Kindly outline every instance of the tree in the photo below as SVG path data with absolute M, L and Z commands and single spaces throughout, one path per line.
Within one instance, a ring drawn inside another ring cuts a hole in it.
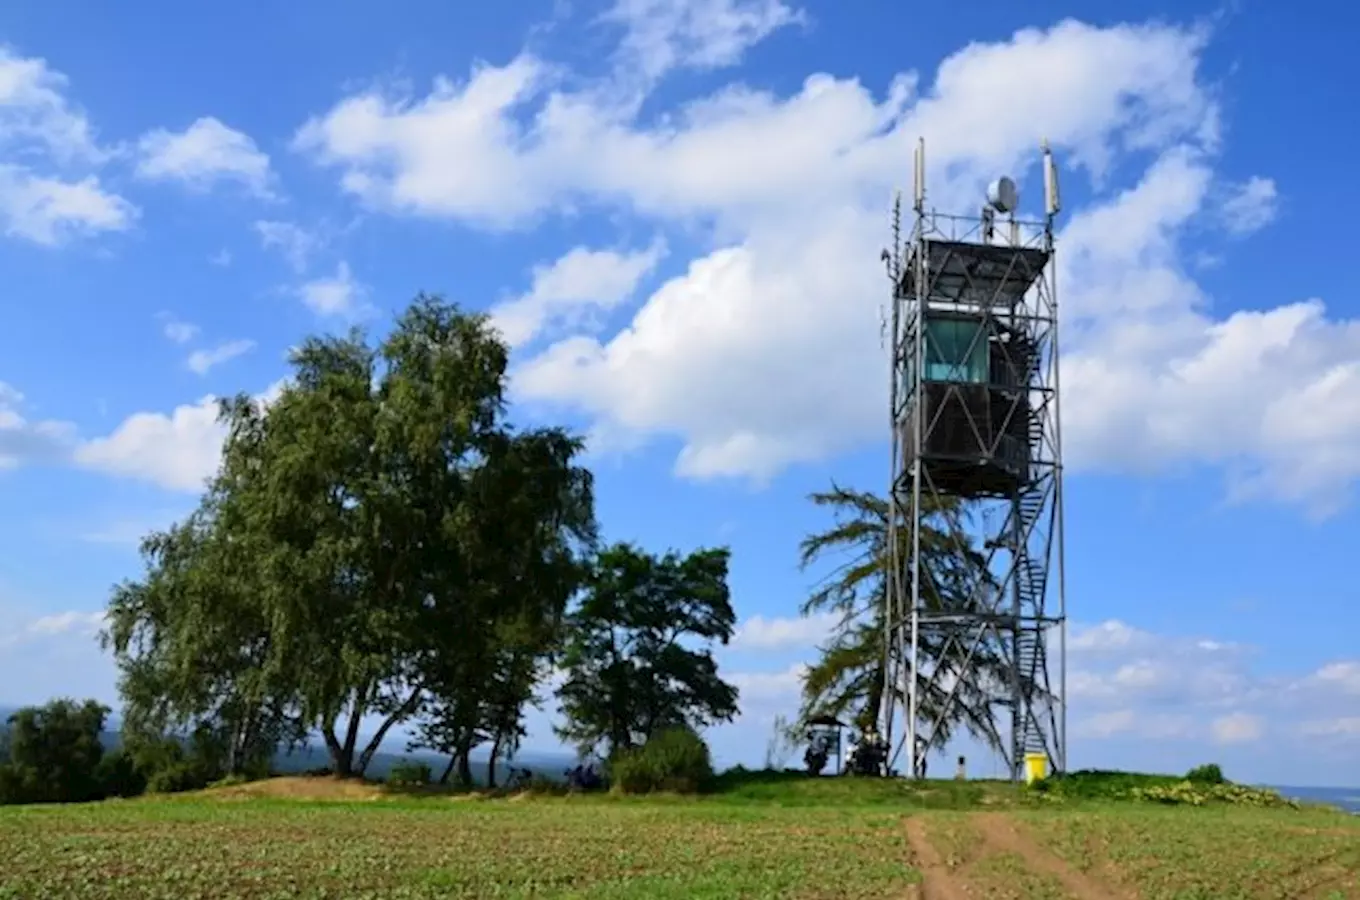
M 362 774 L 391 727 L 418 716 L 430 702 L 479 696 L 486 684 L 463 661 L 483 659 L 495 643 L 488 636 L 503 619 L 556 623 L 576 585 L 578 543 L 594 539 L 590 473 L 574 464 L 581 442 L 558 428 L 516 432 L 504 422 L 507 349 L 483 315 L 471 315 L 434 298 L 420 296 L 375 347 L 357 330 L 344 337 L 310 337 L 291 355 L 292 377 L 269 402 L 240 396 L 221 405 L 227 434 L 221 465 L 194 517 L 183 525 L 146 542 L 147 575 L 114 591 L 108 637 L 122 672 L 124 690 L 146 710 L 147 723 L 217 721 L 243 750 L 267 738 L 320 731 L 337 776 Z M 359 724 L 371 716 L 380 724 L 361 747 Z
M 567 623 L 567 635 L 561 663 L 567 677 L 558 694 L 566 722 L 557 733 L 587 753 L 605 743 L 611 756 L 641 743 L 663 729 L 675 727 L 697 728 L 733 719 L 737 711 L 737 689 L 719 677 L 711 649 L 713 642 L 728 643 L 736 626 L 727 581 L 729 550 L 708 548 L 683 557 L 671 552 L 659 559 L 623 542 L 601 552 L 594 562 L 586 593 Z
M 861 729 L 872 727 L 877 719 L 884 690 L 884 630 L 889 544 L 890 503 L 882 497 L 833 485 L 831 490 L 810 495 L 812 503 L 832 510 L 836 520 L 829 529 L 807 536 L 800 545 L 800 563 L 804 570 L 834 553 L 842 554 L 839 563 L 802 604 L 802 615 L 831 612 L 840 618 L 835 630 L 804 678 L 801 722 L 819 715 L 850 718 Z M 925 633 L 920 641 L 920 656 L 933 664 L 914 667 L 918 685 L 918 720 L 925 724 L 946 713 L 935 736 L 937 747 L 947 742 L 954 727 L 961 726 L 996 749 L 1002 747 L 995 716 L 1002 698 L 995 688 L 1005 667 L 1003 647 L 983 647 L 965 667 L 966 648 Z M 921 580 L 926 605 L 939 609 L 959 609 L 979 603 L 975 585 L 992 583 L 984 557 L 973 549 L 965 534 L 962 506 L 952 498 L 931 499 L 921 531 L 922 564 L 929 575 Z M 951 702 L 943 685 L 929 683 L 929 671 L 942 664 L 963 675 Z M 895 532 L 900 540 L 899 559 L 910 558 L 910 527 L 904 518 Z
M 0 803 L 49 803 L 82 802 L 102 798 L 104 789 L 99 780 L 99 765 L 104 753 L 101 737 L 108 708 L 90 699 L 80 704 L 68 699 L 58 699 L 42 707 L 25 707 L 8 717 L 8 761 L 0 772 Z
M 219 745 L 218 759 L 202 761 L 206 769 L 238 774 L 265 771 L 278 745 L 298 743 L 306 736 L 307 726 L 297 711 L 291 684 L 278 668 L 269 666 L 274 645 L 258 572 L 243 541 L 227 540 L 217 521 L 216 497 L 211 492 L 194 514 L 166 531 L 150 535 L 141 546 L 147 574 L 141 582 L 127 581 L 115 587 L 108 608 L 108 625 L 101 638 L 105 648 L 112 647 L 120 666 L 119 688 L 123 699 L 123 741 L 129 751 L 155 769 L 160 762 L 179 765 L 165 754 L 196 737 L 200 746 Z

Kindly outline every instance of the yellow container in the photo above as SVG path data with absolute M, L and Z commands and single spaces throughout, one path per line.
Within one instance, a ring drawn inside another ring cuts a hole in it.
M 1036 781 L 1044 779 L 1047 775 L 1047 765 L 1048 761 L 1046 753 L 1027 753 L 1024 758 L 1026 784 L 1032 784 Z

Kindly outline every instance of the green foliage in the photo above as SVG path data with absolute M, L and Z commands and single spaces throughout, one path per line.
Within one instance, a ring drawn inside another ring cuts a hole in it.
M 220 408 L 227 436 L 220 467 L 197 511 L 184 522 L 145 541 L 146 575 L 117 588 L 110 603 L 107 641 L 121 670 L 120 685 L 132 730 L 157 734 L 210 728 L 225 751 L 226 771 L 248 773 L 280 743 L 292 743 L 319 729 L 338 775 L 362 774 L 387 732 L 397 724 L 428 713 L 440 745 L 461 751 L 488 736 L 513 742 L 522 709 L 580 576 L 580 557 L 595 535 L 590 473 L 575 464 L 581 441 L 557 428 L 514 432 L 503 422 L 507 349 L 484 317 L 422 295 L 375 346 L 361 333 L 307 339 L 291 356 L 292 378 L 269 402 L 240 395 Z M 381 723 L 361 747 L 359 722 L 375 716 Z
M 658 558 L 623 542 L 601 552 L 595 560 L 584 598 L 569 618 L 561 665 L 568 676 L 558 694 L 566 722 L 557 733 L 587 754 L 606 743 L 609 756 L 643 742 L 663 729 L 682 726 L 694 729 L 733 719 L 737 711 L 737 689 L 720 678 L 711 648 L 714 642 L 726 644 L 736 626 L 727 583 L 729 550 L 705 548 L 684 557 L 672 552 Z
M 1275 791 L 1232 784 L 1225 779 L 1216 764 L 1197 767 L 1184 777 L 1115 771 L 1087 770 L 1051 777 L 1035 783 L 1031 788 L 1047 801 L 1067 801 L 1071 800 L 1113 802 L 1134 801 L 1193 806 L 1220 805 L 1297 808 L 1299 804 L 1283 797 Z
M 1193 783 L 1217 785 L 1227 783 L 1220 766 L 1214 763 L 1209 763 L 1192 768 L 1185 776 L 1185 780 Z
M 611 788 L 625 794 L 641 794 L 663 791 L 677 793 L 696 793 L 709 784 L 714 775 L 709 749 L 703 739 L 694 730 L 684 727 L 670 727 L 654 733 L 642 746 L 621 750 L 612 757 L 609 764 Z
M 429 784 L 433 779 L 433 774 L 430 766 L 426 763 L 414 760 L 404 760 L 393 765 L 389 771 L 386 779 L 386 783 L 393 786 L 421 786 Z
M 145 773 L 139 769 L 133 757 L 126 750 L 119 749 L 104 755 L 96 768 L 96 779 L 100 785 L 102 795 L 106 797 L 133 797 L 141 794 L 147 789 L 147 779 Z
M 1193 806 L 1220 805 L 1300 808 L 1300 803 L 1283 797 L 1276 791 L 1228 783 L 1198 782 L 1184 780 L 1173 784 L 1135 788 L 1132 792 L 1132 799 L 1171 805 L 1188 805 Z
M 1131 799 L 1135 790 L 1168 786 L 1176 783 L 1180 780 L 1174 776 L 1103 770 L 1081 770 L 1075 772 L 1051 775 L 1034 783 L 1030 788 L 1035 793 L 1049 795 L 1056 799 L 1073 799 L 1098 801 Z
M 266 775 L 266 770 L 258 764 L 232 773 L 227 766 L 228 751 L 224 745 L 222 735 L 207 724 L 201 724 L 188 736 L 173 733 L 156 735 L 124 733 L 125 750 L 139 776 L 145 780 L 145 790 L 152 793 L 173 793 L 203 789 L 230 776 L 246 779 Z
M 866 730 L 877 723 L 884 683 L 883 662 L 884 607 L 893 533 L 898 541 L 898 559 L 908 559 L 910 530 L 904 515 L 894 530 L 889 500 L 869 492 L 849 490 L 833 484 L 830 490 L 811 494 L 813 504 L 832 510 L 835 522 L 827 529 L 804 538 L 799 551 L 804 569 L 834 558 L 836 566 L 803 603 L 803 615 L 832 612 L 841 620 L 805 677 L 800 722 L 826 714 Z M 995 685 L 1010 685 L 1006 648 L 995 641 L 970 652 L 967 642 L 948 641 L 944 635 L 922 634 L 919 657 L 927 662 L 918 667 L 920 721 L 941 723 L 935 735 L 937 747 L 947 743 L 958 726 L 996 749 L 1004 744 L 996 725 L 997 711 L 1008 698 L 998 694 Z M 982 609 L 996 585 L 965 529 L 965 510 L 957 500 L 936 497 L 927 512 L 921 534 L 923 573 L 921 592 L 926 606 L 939 610 Z M 940 667 L 968 673 L 950 695 L 943 683 L 931 683 L 930 673 Z
M 99 766 L 105 752 L 100 739 L 109 709 L 91 699 L 80 704 L 68 699 L 59 699 L 40 707 L 25 707 L 8 718 L 9 761 L 0 768 L 0 803 L 52 803 L 83 802 L 103 797 L 99 775 Z

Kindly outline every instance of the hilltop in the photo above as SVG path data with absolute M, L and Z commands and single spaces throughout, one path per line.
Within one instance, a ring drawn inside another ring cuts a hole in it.
M 220 898 L 349 897 L 450 898 L 638 898 L 672 900 L 766 897 L 787 900 L 989 897 L 998 900 L 1066 900 L 1208 898 L 1258 900 L 1360 896 L 1360 822 L 1334 812 L 1280 803 L 1269 808 L 1215 800 L 1199 805 L 1091 798 L 1078 791 L 1031 791 L 1007 783 L 828 778 L 736 770 L 723 776 L 699 797 L 399 792 L 352 780 L 289 777 L 180 795 L 57 807 L 0 809 L 0 840 L 12 857 L 0 875 L 0 896 L 53 896 L 115 900 L 201 896 Z

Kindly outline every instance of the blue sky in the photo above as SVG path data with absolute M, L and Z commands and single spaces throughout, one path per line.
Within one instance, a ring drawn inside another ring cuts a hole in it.
M 515 418 L 569 422 L 590 435 L 605 533 L 659 549 L 729 542 L 741 632 L 722 664 L 743 689 L 743 720 L 712 734 L 721 761 L 762 762 L 772 716 L 796 709 L 797 671 L 826 626 L 795 619 L 810 578 L 796 570 L 797 539 L 825 522 L 803 499 L 832 479 L 878 490 L 887 479 L 885 362 L 877 341 L 888 199 L 910 176 L 910 144 L 926 136 L 932 201 L 942 209 L 972 210 L 989 178 L 1008 171 L 1035 202 L 1040 138 L 1051 140 L 1065 175 L 1059 281 L 1063 310 L 1072 764 L 1177 769 L 1216 758 L 1237 778 L 1321 784 L 1360 783 L 1360 655 L 1349 567 L 1357 520 L 1352 488 L 1360 471 L 1360 313 L 1345 269 L 1347 157 L 1357 127 L 1341 115 L 1359 78 L 1343 10 L 1318 27 L 1267 4 L 1181 5 L 1173 17 L 1153 3 L 973 3 L 969 17 L 945 7 L 765 0 L 619 0 L 613 3 L 525 2 L 458 14 L 456 4 L 408 3 L 399 15 L 373 4 L 300 2 L 191 9 L 164 1 L 85 6 L 74 30 L 69 7 L 25 2 L 0 10 L 0 311 L 0 702 L 21 704 L 59 693 L 115 699 L 111 667 L 89 638 L 112 582 L 137 574 L 136 536 L 186 512 L 217 454 L 210 394 L 265 391 L 286 373 L 285 351 L 304 334 L 361 324 L 378 331 L 421 289 L 491 311 L 514 342 Z M 536 716 L 532 746 L 550 745 L 546 716 Z

